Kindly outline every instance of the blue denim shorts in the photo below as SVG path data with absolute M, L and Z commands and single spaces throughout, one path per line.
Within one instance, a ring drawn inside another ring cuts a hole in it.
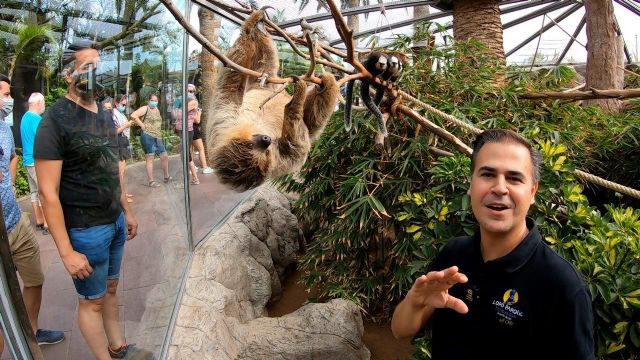
M 126 228 L 124 216 L 122 212 L 115 222 L 86 228 L 72 228 L 68 229 L 68 233 L 72 247 L 76 251 L 85 255 L 93 269 L 92 274 L 83 280 L 73 279 L 75 287 L 81 299 L 91 300 L 101 298 L 106 294 L 107 286 L 107 280 L 118 279 L 124 252 L 124 246 L 126 239 Z
M 162 140 L 151 136 L 144 132 L 142 132 L 140 139 L 141 143 L 146 155 L 152 155 L 154 154 L 161 155 L 166 152 L 166 150 Z

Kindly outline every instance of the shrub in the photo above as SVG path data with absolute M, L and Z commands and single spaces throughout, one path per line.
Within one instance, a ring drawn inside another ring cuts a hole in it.
M 572 176 L 573 164 L 579 163 L 581 169 L 632 185 L 638 183 L 637 162 L 640 149 L 634 142 L 640 135 L 637 124 L 638 112 L 609 116 L 594 108 L 584 108 L 556 101 L 542 102 L 520 101 L 516 95 L 523 90 L 555 89 L 572 84 L 573 72 L 566 67 L 532 73 L 509 69 L 507 86 L 497 91 L 492 82 L 498 70 L 483 48 L 475 43 L 459 43 L 449 47 L 423 51 L 432 61 L 415 60 L 407 69 L 401 84 L 403 89 L 437 108 L 482 128 L 511 128 L 533 140 L 545 157 L 544 171 L 535 205 L 530 212 L 550 244 L 581 271 L 590 287 L 593 298 L 598 355 L 603 358 L 631 358 L 640 351 L 640 220 L 640 211 L 622 207 L 590 205 L 582 187 Z M 358 303 L 370 318 L 389 319 L 392 310 L 420 273 L 424 272 L 443 243 L 453 236 L 471 233 L 476 226 L 466 194 L 469 160 L 459 155 L 452 158 L 436 158 L 430 151 L 430 146 L 456 153 L 451 146 L 406 118 L 395 119 L 389 123 L 391 151 L 388 155 L 376 152 L 373 139 L 375 135 L 373 120 L 358 116 L 354 119 L 355 134 L 344 132 L 341 112 L 337 112 L 310 153 L 309 159 L 298 176 L 280 179 L 283 189 L 301 194 L 293 210 L 313 231 L 313 239 L 301 261 L 306 287 L 317 286 L 320 300 L 336 297 L 348 298 Z M 472 137 L 437 118 L 430 118 L 469 144 Z M 419 340 L 417 358 L 428 358 L 428 338 Z M 460 56 L 471 61 L 455 61 Z

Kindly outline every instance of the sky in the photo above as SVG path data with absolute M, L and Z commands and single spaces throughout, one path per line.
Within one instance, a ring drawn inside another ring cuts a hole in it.
M 555 26 L 543 34 L 540 40 L 535 39 L 507 59 L 510 64 L 529 64 L 538 47 L 538 57 L 547 62 L 562 51 L 585 13 L 583 7 L 559 23 L 560 27 Z M 634 62 L 638 62 L 638 45 L 640 34 L 639 17 L 620 5 L 614 3 L 614 10 L 629 50 L 634 56 Z M 505 52 L 509 51 L 531 35 L 540 30 L 543 25 L 543 17 L 538 17 L 503 31 Z M 411 18 L 413 9 L 409 8 L 386 10 L 386 17 L 379 12 L 370 13 L 367 19 L 361 14 L 360 18 L 360 30 L 365 30 L 386 25 Z M 305 16 L 317 15 L 316 2 L 312 0 L 300 14 L 299 5 L 292 0 L 259 0 L 258 5 L 263 6 L 268 4 L 279 10 L 283 10 L 286 20 L 290 20 Z M 587 53 L 583 46 L 586 42 L 586 26 L 577 38 L 578 42 L 574 43 L 563 62 L 585 62 Z M 382 41 L 393 38 L 397 34 L 409 34 L 413 31 L 411 26 L 378 33 Z M 324 28 L 325 32 L 331 40 L 339 38 L 333 21 L 328 20 L 313 24 L 319 24 Z M 503 15 L 503 24 L 544 6 L 540 6 Z M 549 14 L 544 20 L 545 25 L 551 22 L 550 18 L 555 18 L 568 9 L 564 8 Z M 194 5 L 190 18 L 193 25 L 198 26 L 197 5 Z M 435 20 L 442 24 L 448 24 L 453 20 L 450 16 Z M 200 50 L 200 46 L 193 38 L 190 42 L 190 49 Z M 296 34 L 300 31 L 299 26 L 287 30 Z M 223 22 L 223 26 L 231 27 L 230 23 Z M 224 0 L 228 3 L 236 5 L 232 0 Z M 435 8 L 432 13 L 438 12 Z M 366 45 L 362 42 L 360 46 Z M 237 33 L 231 36 L 236 37 Z

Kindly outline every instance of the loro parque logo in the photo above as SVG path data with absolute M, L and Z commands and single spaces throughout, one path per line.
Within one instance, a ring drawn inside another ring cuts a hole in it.
M 503 303 L 507 304 L 508 305 L 513 305 L 517 303 L 519 299 L 519 297 L 518 292 L 514 289 L 509 289 L 504 293 L 503 298 Z

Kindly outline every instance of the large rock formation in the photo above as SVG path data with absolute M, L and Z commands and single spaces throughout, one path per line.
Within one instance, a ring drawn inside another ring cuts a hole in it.
M 295 254 L 299 247 L 300 232 L 295 216 L 291 214 L 289 200 L 273 188 L 262 187 L 236 211 L 229 221 L 196 250 L 189 273 L 169 353 L 169 359 L 369 359 L 369 352 L 362 342 L 363 326 L 359 310 L 353 303 L 343 300 L 334 300 L 324 304 L 309 304 L 291 314 L 278 318 L 266 318 L 265 304 L 281 296 L 281 280 L 286 268 L 295 261 Z

